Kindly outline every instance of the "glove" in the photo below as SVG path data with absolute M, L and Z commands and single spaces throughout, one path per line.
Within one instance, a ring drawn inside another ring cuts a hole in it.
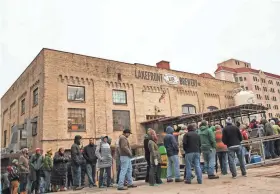
M 155 166 L 156 165 L 158 165 L 158 159 L 154 159 Z

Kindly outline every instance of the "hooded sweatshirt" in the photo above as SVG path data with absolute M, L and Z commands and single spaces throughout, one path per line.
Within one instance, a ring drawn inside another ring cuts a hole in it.
M 75 166 L 81 166 L 82 162 L 83 164 L 82 158 L 83 158 L 82 154 L 80 150 L 80 148 L 77 142 L 78 142 L 79 138 L 80 139 L 82 138 L 79 136 L 75 136 L 74 143 L 71 148 L 71 157 L 72 165 Z
M 216 148 L 216 144 L 215 140 L 214 133 L 210 128 L 207 127 L 209 126 L 201 126 L 200 129 L 199 133 L 201 144 L 201 150 L 202 152 L 206 152 L 211 151 L 211 150 Z
M 148 140 L 149 138 L 148 146 L 150 153 L 150 163 L 154 165 L 155 163 L 155 159 L 157 159 L 159 164 L 162 162 L 157 143 L 157 137 L 155 133 L 155 131 L 150 131 L 152 132 L 148 134 Z
M 164 138 L 164 145 L 166 149 L 167 153 L 167 156 L 170 157 L 176 155 L 178 155 L 179 152 L 178 145 L 175 138 L 173 134 L 174 130 L 171 126 L 168 126 L 166 129 L 166 133 L 167 133 Z

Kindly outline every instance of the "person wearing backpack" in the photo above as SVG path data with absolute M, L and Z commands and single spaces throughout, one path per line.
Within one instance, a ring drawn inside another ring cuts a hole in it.
M 203 155 L 205 165 L 207 168 L 208 179 L 217 179 L 220 177 L 216 175 L 215 174 L 216 153 L 216 143 L 214 133 L 208 126 L 206 121 L 205 120 L 201 122 L 199 133 L 201 144 L 201 151 Z
M 43 164 L 43 168 L 45 179 L 45 193 L 51 192 L 50 191 L 50 185 L 51 173 L 53 168 L 52 155 L 52 149 L 48 149 L 46 154 L 45 155 L 44 161 Z
M 110 146 L 108 142 L 108 136 L 104 136 L 106 137 L 101 137 L 101 141 L 100 142 L 97 146 L 95 154 L 98 159 L 97 163 L 97 167 L 100 168 L 99 181 L 99 188 L 104 188 L 103 181 L 103 177 L 104 171 L 106 171 L 107 177 L 107 186 L 108 188 L 111 184 L 111 175 L 112 157 L 111 150 Z
M 88 177 L 89 183 L 89 187 L 96 187 L 96 183 L 95 179 L 96 173 L 96 168 L 97 158 L 95 154 L 96 149 L 96 145 L 94 143 L 94 139 L 92 138 L 89 139 L 89 144 L 86 146 L 85 146 L 84 150 L 83 155 L 86 161 L 86 173 Z
M 11 189 L 11 194 L 16 194 L 18 193 L 19 183 L 19 179 L 18 164 L 18 160 L 14 159 L 12 162 L 12 166 L 9 166 L 7 170 L 8 170 L 8 178 L 10 182 L 11 187 L 10 191 Z

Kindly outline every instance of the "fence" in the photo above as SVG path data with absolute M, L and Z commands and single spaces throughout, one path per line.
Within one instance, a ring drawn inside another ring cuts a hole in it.
M 247 166 L 257 165 L 269 163 L 274 162 L 280 162 L 280 157 L 277 156 L 280 155 L 280 135 L 272 135 L 274 136 L 261 137 L 257 138 L 253 138 L 242 142 L 242 146 L 243 146 L 248 149 L 250 161 L 249 164 L 247 161 Z M 257 155 L 261 157 L 261 161 L 257 161 L 252 163 L 251 160 L 254 157 L 252 156 L 256 156 Z M 269 158 L 266 156 L 270 156 L 274 158 Z M 273 155 L 275 156 L 277 157 L 273 157 Z

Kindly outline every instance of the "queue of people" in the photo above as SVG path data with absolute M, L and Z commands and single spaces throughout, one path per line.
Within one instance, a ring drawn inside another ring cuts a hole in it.
M 29 158 L 29 150 L 26 148 L 22 149 L 19 160 L 14 159 L 11 166 L 7 166 L 7 173 L 1 175 L 2 193 L 22 194 L 33 193 L 45 193 L 61 191 L 65 191 L 70 188 L 74 190 L 82 190 L 85 186 L 85 175 L 87 175 L 90 188 L 96 187 L 96 169 L 98 168 L 100 173 L 99 174 L 98 188 L 112 187 L 112 181 L 111 170 L 113 162 L 113 158 L 110 145 L 112 140 L 107 136 L 101 137 L 100 142 L 95 146 L 93 137 L 89 139 L 89 144 L 83 148 L 81 144 L 82 137 L 78 135 L 74 139 L 74 143 L 71 147 L 71 156 L 65 154 L 65 148 L 59 148 L 52 159 L 52 149 L 47 149 L 45 156 L 42 155 L 42 150 L 38 147 L 33 154 Z M 118 190 L 125 190 L 137 187 L 133 184 L 132 173 L 132 166 L 130 160 L 132 156 L 132 152 L 128 141 L 131 131 L 126 129 L 120 137 L 118 141 L 118 146 L 116 152 L 116 157 L 118 173 L 117 182 L 118 186 Z M 103 182 L 105 176 L 107 181 Z M 148 145 L 154 147 L 157 145 Z

